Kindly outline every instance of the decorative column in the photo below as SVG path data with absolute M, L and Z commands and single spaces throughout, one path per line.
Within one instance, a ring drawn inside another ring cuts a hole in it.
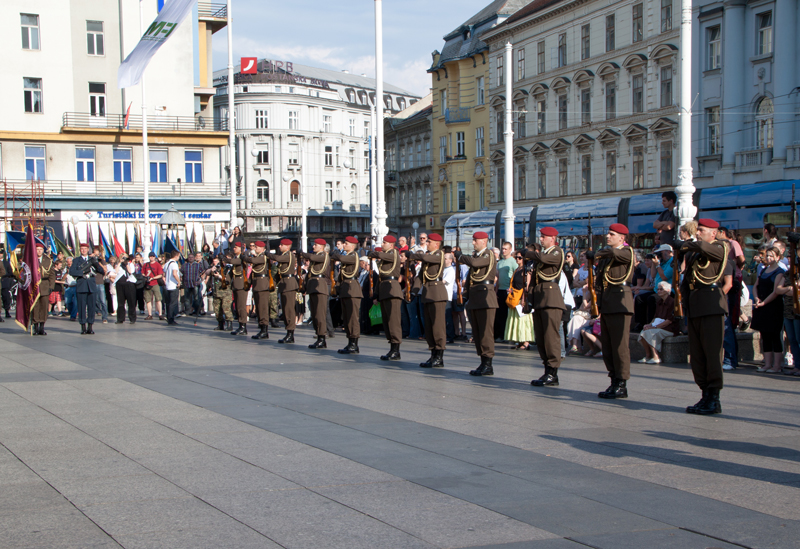
M 742 151 L 745 145 L 744 118 L 743 112 L 747 109 L 744 88 L 747 79 L 743 73 L 749 61 L 745 55 L 745 42 L 743 38 L 745 34 L 745 0 L 727 0 L 724 7 L 722 73 L 723 82 L 721 117 L 721 141 L 723 158 L 722 163 L 725 167 L 732 170 L 735 164 L 735 153 Z M 703 148 L 704 154 L 707 149 Z
M 796 64 L 796 22 L 797 0 L 776 0 L 773 18 L 775 27 L 772 69 L 772 76 L 774 84 L 773 162 L 780 159 L 781 163 L 785 161 L 787 156 L 787 147 L 793 143 L 796 97 L 791 93 L 798 83 L 796 79 L 797 75 L 793 69 Z
M 675 191 L 678 198 L 675 210 L 679 226 L 695 217 L 697 210 L 693 203 L 693 196 L 695 189 L 693 182 L 692 157 L 691 107 L 692 39 L 691 31 L 692 25 L 692 0 L 682 0 L 681 19 L 681 44 L 680 53 L 681 57 L 680 68 L 681 73 L 680 86 L 679 117 L 680 151 L 679 184 Z

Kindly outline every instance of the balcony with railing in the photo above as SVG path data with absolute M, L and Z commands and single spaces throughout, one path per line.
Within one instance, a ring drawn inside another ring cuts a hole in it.
M 73 195 L 82 197 L 93 196 L 144 196 L 144 187 L 142 181 L 130 182 L 95 181 L 44 180 L 40 182 L 46 196 L 69 196 Z M 173 197 L 218 198 L 230 196 L 230 187 L 228 182 L 220 182 L 191 183 L 179 182 L 149 182 L 149 196 L 154 197 Z M 6 180 L 10 184 L 26 184 L 24 180 Z
M 753 148 L 751 149 L 746 149 L 740 152 L 735 153 L 735 172 L 759 171 L 772 162 L 773 148 Z
M 445 120 L 446 124 L 463 123 L 467 123 L 471 121 L 470 114 L 470 107 L 458 107 L 460 108 L 445 109 Z
M 227 4 L 223 3 L 198 2 L 198 17 L 201 19 L 227 19 Z
M 125 114 L 107 114 L 103 116 L 98 116 L 86 113 L 65 112 L 62 118 L 62 129 L 110 129 L 119 131 L 126 130 L 142 130 L 142 115 L 129 115 L 127 127 L 125 121 Z M 147 116 L 148 131 L 160 132 L 202 132 L 227 131 L 227 120 L 220 120 L 208 119 L 201 116 L 189 117 L 167 116 Z

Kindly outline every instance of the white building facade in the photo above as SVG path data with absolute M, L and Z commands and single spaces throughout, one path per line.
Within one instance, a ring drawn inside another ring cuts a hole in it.
M 236 174 L 241 196 L 239 215 L 246 220 L 246 232 L 276 236 L 290 236 L 301 231 L 302 203 L 307 211 L 309 237 L 333 237 L 356 234 L 363 236 L 370 234 L 370 140 L 373 130 L 374 80 L 361 76 L 281 61 L 259 60 L 257 74 L 241 74 L 239 66 L 235 68 Z M 418 96 L 386 83 L 383 98 L 387 116 L 400 111 L 419 100 Z M 227 72 L 217 71 L 214 82 L 218 92 L 215 98 L 216 120 L 227 119 Z

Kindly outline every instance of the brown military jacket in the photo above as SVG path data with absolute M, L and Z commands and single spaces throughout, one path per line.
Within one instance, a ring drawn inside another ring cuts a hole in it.
M 534 309 L 547 309 L 552 308 L 564 310 L 566 309 L 562 292 L 559 287 L 559 280 L 564 264 L 564 257 L 563 250 L 558 246 L 554 246 L 546 250 L 526 251 L 524 257 L 535 262 L 534 269 L 532 273 L 529 291 L 529 299 Z
M 299 290 L 299 283 L 295 274 L 296 268 L 296 264 L 294 255 L 290 249 L 289 251 L 279 254 L 269 253 L 265 254 L 268 258 L 278 264 L 278 279 L 277 288 L 278 292 L 283 293 L 295 291 Z
M 0 277 L 2 277 L 6 276 L 6 271 L 4 265 L 3 266 L 4 261 L 0 261 Z
M 269 291 L 269 266 L 266 254 L 260 254 L 256 255 L 243 257 L 243 261 L 252 265 L 251 282 L 251 287 L 254 292 L 262 292 Z
M 444 254 L 442 250 L 438 250 L 433 253 L 415 253 L 410 255 L 411 260 L 422 262 L 422 267 L 418 278 L 422 280 L 423 287 L 421 296 L 423 303 L 432 302 L 440 302 L 447 301 L 447 289 L 442 279 L 442 275 L 444 268 Z
M 631 288 L 626 284 L 630 279 L 633 269 L 634 255 L 630 246 L 624 246 L 619 248 L 605 248 L 598 251 L 595 257 L 596 266 L 595 285 L 598 303 L 598 309 L 601 314 L 621 314 L 632 315 L 634 310 L 634 303 Z
M 302 252 L 298 252 L 298 256 L 310 260 L 309 271 L 307 277 L 305 290 L 306 294 L 315 294 L 330 295 L 330 275 L 332 267 L 329 254 L 325 252 L 318 254 Z
M 680 249 L 684 254 L 686 268 L 681 286 L 682 294 L 684 301 L 684 312 L 688 318 L 695 318 L 714 315 L 728 315 L 727 299 L 722 289 L 724 275 L 733 275 L 733 267 L 728 260 L 728 244 L 720 240 L 710 243 L 699 241 L 685 241 Z M 676 257 L 676 266 L 678 261 Z
M 242 255 L 236 256 L 227 256 L 224 261 L 234 267 L 229 272 L 229 278 L 230 288 L 233 290 L 244 290 L 244 275 L 245 263 Z
M 380 281 L 378 291 L 378 300 L 383 301 L 389 299 L 403 299 L 404 297 L 400 284 L 399 279 L 401 275 L 401 267 L 400 254 L 395 248 L 388 252 L 378 251 L 369 252 L 368 257 L 378 260 L 378 273 L 380 276 Z
M 465 309 L 469 310 L 478 309 L 498 309 L 497 295 L 494 285 L 497 276 L 496 261 L 494 254 L 488 247 L 480 252 L 475 251 L 471 257 L 463 253 L 458 260 L 470 268 L 466 283 L 465 293 L 463 297 L 466 301 Z M 460 276 L 460 268 L 456 264 L 456 277 Z
M 39 292 L 40 296 L 48 296 L 54 288 L 55 286 L 56 275 L 53 262 L 47 255 L 43 255 L 40 262 L 39 269 L 41 278 L 39 288 Z
M 358 284 L 359 258 L 355 252 L 351 253 L 340 253 L 336 251 L 330 254 L 331 258 L 341 263 L 339 275 L 337 283 L 337 291 L 340 298 L 363 298 L 363 294 L 360 285 Z

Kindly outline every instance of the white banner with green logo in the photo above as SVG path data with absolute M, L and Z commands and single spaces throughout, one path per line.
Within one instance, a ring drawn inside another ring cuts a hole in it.
M 169 0 L 153 22 L 145 32 L 138 44 L 126 59 L 121 64 L 118 71 L 118 89 L 126 88 L 138 84 L 145 69 L 153 56 L 190 12 L 196 0 Z

